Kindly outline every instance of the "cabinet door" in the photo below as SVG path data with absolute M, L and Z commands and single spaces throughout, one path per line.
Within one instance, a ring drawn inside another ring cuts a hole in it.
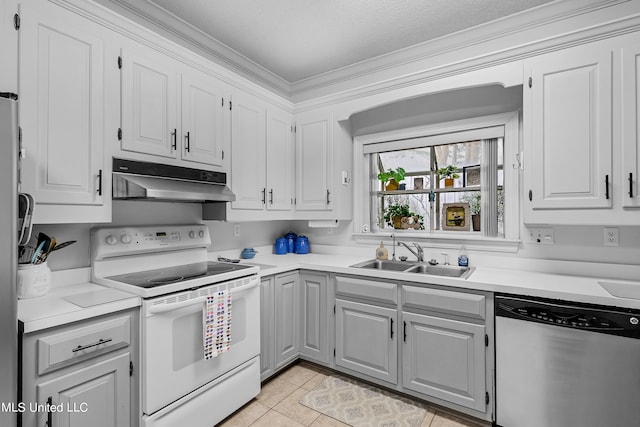
M 291 115 L 271 109 L 267 111 L 266 158 L 266 187 L 268 192 L 266 205 L 268 210 L 291 210 L 293 205 L 294 189 L 295 151 L 292 132 Z
M 296 120 L 296 149 L 297 165 L 296 210 L 332 210 L 332 184 L 331 177 L 333 140 L 332 127 L 333 115 L 329 113 L 309 116 Z
M 524 89 L 525 181 L 525 191 L 529 208 L 535 210 L 554 209 L 611 208 L 612 116 L 612 62 L 613 52 L 606 42 L 599 42 L 538 56 L 525 62 L 525 76 L 531 79 Z
M 276 276 L 274 284 L 275 308 L 274 312 L 275 316 L 275 367 L 276 369 L 287 364 L 288 362 L 297 357 L 298 353 L 299 321 L 299 287 L 298 272 L 291 274 Z
M 126 353 L 76 371 L 37 386 L 37 405 L 45 405 L 48 401 L 57 408 L 62 407 L 62 412 L 50 412 L 44 411 L 38 413 L 38 425 L 45 425 L 49 416 L 52 422 L 47 425 L 59 427 L 116 427 L 129 425 L 130 397 L 129 370 L 130 354 Z
M 328 277 L 326 274 L 300 273 L 301 301 L 302 310 L 301 317 L 301 339 L 300 352 L 305 355 L 321 363 L 329 363 L 327 311 Z
M 397 327 L 396 322 L 397 310 L 338 299 L 336 299 L 336 365 L 346 368 L 395 384 L 397 383 Z
M 275 325 L 274 324 L 274 292 L 273 277 L 262 278 L 260 287 L 261 295 L 261 311 L 260 315 L 261 321 L 261 350 L 260 354 L 261 374 L 261 380 L 264 380 L 273 374 L 274 370 L 274 345 L 273 345 Z
M 640 181 L 640 111 L 639 107 L 640 99 L 640 51 L 638 35 L 633 35 L 626 39 L 622 49 L 622 71 L 623 121 L 622 150 L 623 166 L 621 172 L 621 198 L 623 207 L 640 207 L 640 192 L 638 188 Z
M 178 63 L 163 54 L 145 46 L 138 46 L 132 45 L 122 49 L 122 67 L 121 71 L 122 99 L 122 137 L 121 146 L 122 150 L 173 158 L 177 157 L 179 138 L 177 82 L 178 76 Z
M 266 201 L 265 170 L 266 159 L 265 148 L 265 108 L 258 100 L 244 94 L 235 94 L 232 99 L 233 105 L 231 113 L 231 145 L 232 149 L 231 168 L 231 188 L 236 196 L 236 200 L 230 204 L 232 209 L 247 209 L 262 210 Z
M 485 327 L 481 325 L 454 320 L 403 312 L 403 334 L 404 338 L 403 355 L 403 387 L 453 403 L 484 412 L 485 408 Z
M 222 167 L 223 161 L 223 101 L 222 92 L 217 81 L 212 77 L 194 70 L 182 73 L 182 131 L 181 136 L 182 140 L 181 155 L 183 160 L 215 166 Z
M 22 142 L 25 153 L 21 170 L 22 191 L 32 194 L 39 206 L 34 212 L 34 222 L 50 222 L 41 215 L 51 205 L 103 206 L 106 199 L 111 200 L 106 181 L 110 179 L 109 159 L 105 158 L 104 123 L 105 117 L 104 36 L 77 16 L 60 10 L 52 10 L 49 16 L 38 12 L 36 2 L 27 2 L 23 7 L 23 25 L 20 30 L 20 122 L 23 137 Z M 110 211 L 101 219 L 88 217 L 83 221 L 110 220 Z M 64 213 L 59 216 L 60 222 L 69 222 Z M 82 222 L 76 216 L 72 222 Z

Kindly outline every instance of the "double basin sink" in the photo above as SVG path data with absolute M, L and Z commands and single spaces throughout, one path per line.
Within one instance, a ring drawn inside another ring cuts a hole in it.
M 429 275 L 451 277 L 466 279 L 469 277 L 475 268 L 473 267 L 464 267 L 448 265 L 433 265 L 421 262 L 382 260 L 370 260 L 350 266 L 352 267 L 373 270 L 378 270 L 391 271 Z

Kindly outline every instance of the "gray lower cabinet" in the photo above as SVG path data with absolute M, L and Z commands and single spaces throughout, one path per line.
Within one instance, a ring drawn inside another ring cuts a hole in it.
M 261 351 L 260 355 L 261 375 L 261 380 L 264 380 L 274 373 L 275 359 L 275 329 L 274 306 L 274 276 L 269 276 L 261 278 L 261 309 L 260 313 L 261 323 Z
M 404 343 L 402 350 L 403 356 L 403 371 L 402 386 L 407 389 L 473 409 L 484 412 L 485 408 L 485 346 L 484 342 L 485 326 L 466 322 L 418 314 L 402 312 Z
M 274 301 L 275 333 L 275 370 L 286 365 L 298 356 L 299 324 L 299 302 L 300 296 L 299 275 L 297 271 L 295 272 L 275 276 L 274 285 Z
M 336 352 L 335 361 L 336 365 L 345 368 L 391 383 L 397 383 L 397 342 L 396 323 L 397 310 L 374 305 L 340 299 L 336 299 Z
M 27 334 L 22 337 L 23 362 L 21 375 L 22 391 L 22 401 L 26 405 L 21 417 L 22 426 L 77 427 L 117 427 L 138 425 L 137 350 L 138 310 L 128 310 L 112 314 Z
M 301 321 L 300 354 L 306 358 L 320 363 L 329 364 L 328 329 L 329 331 L 328 317 L 328 286 L 329 278 L 326 273 L 320 273 L 301 271 L 299 278 L 300 282 L 301 312 Z

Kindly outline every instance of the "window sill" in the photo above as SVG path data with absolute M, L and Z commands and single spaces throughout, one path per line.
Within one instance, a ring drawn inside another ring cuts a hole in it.
M 511 253 L 517 253 L 521 244 L 521 240 L 509 240 L 502 238 L 497 238 L 485 237 L 471 233 L 461 232 L 454 235 L 450 233 L 436 232 L 431 233 L 406 230 L 397 230 L 393 232 L 378 232 L 356 233 L 352 234 L 352 237 L 356 243 L 365 244 L 378 245 L 381 239 L 387 239 L 394 233 L 397 241 L 409 241 L 421 243 L 425 246 L 440 249 L 459 249 L 462 245 L 468 250 L 477 251 Z

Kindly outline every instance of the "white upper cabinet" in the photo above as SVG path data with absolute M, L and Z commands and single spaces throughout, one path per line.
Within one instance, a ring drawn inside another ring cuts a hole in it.
M 105 68 L 105 50 L 109 36 L 104 29 L 98 28 L 74 14 L 51 5 L 40 5 L 36 2 L 26 2 L 22 7 L 22 25 L 20 29 L 20 60 L 19 64 L 20 122 L 24 152 L 21 174 L 21 191 L 32 194 L 36 202 L 33 222 L 38 223 L 107 222 L 111 220 L 110 151 L 105 148 L 105 122 L 111 119 L 106 97 L 107 93 L 118 93 L 117 86 L 113 87 L 113 72 L 117 73 L 117 68 Z
M 292 129 L 292 116 L 287 113 L 270 107 L 267 111 L 266 158 L 267 165 L 266 172 L 266 184 L 267 192 L 266 209 L 276 211 L 292 211 L 295 183 L 295 150 Z
M 231 188 L 237 199 L 231 203 L 231 209 L 237 209 L 262 210 L 266 201 L 265 171 L 266 165 L 265 136 L 265 108 L 259 100 L 247 95 L 237 93 L 233 95 L 231 117 L 231 148 L 232 152 L 231 165 Z
M 122 83 L 122 139 L 121 146 L 122 150 L 130 151 L 164 157 L 177 158 L 178 97 L 177 86 L 178 79 L 177 64 L 168 57 L 145 46 L 132 47 L 122 48 L 122 66 L 121 71 Z
M 295 158 L 292 131 L 292 115 L 248 94 L 237 92 L 232 95 L 231 124 L 231 189 L 236 195 L 236 200 L 230 204 L 228 218 L 234 220 L 290 219 L 293 210 Z M 260 216 L 255 215 L 260 211 Z
M 524 88 L 526 161 L 525 190 L 532 210 L 549 209 L 610 208 L 613 201 L 610 196 L 612 173 L 612 77 L 613 51 L 608 43 L 594 43 L 539 56 L 525 61 L 525 79 L 530 78 L 531 85 L 525 84 Z
M 313 210 L 325 211 L 333 209 L 332 196 L 333 138 L 333 115 L 329 113 L 313 113 L 299 116 L 296 121 L 296 182 L 297 186 L 296 193 L 296 210 L 302 211 Z
M 223 98 L 222 84 L 210 76 L 147 46 L 130 43 L 122 49 L 121 64 L 122 93 L 121 130 L 121 156 L 130 158 L 174 164 L 184 166 L 219 170 L 223 168 L 224 148 L 225 102 Z M 131 156 L 131 152 L 154 157 Z
M 622 159 L 623 163 L 620 173 L 620 196 L 623 206 L 628 208 L 640 207 L 640 192 L 638 187 L 640 182 L 640 89 L 640 37 L 634 35 L 626 38 L 622 48 L 622 82 L 624 90 L 622 92 L 622 116 L 623 120 L 622 135 Z

